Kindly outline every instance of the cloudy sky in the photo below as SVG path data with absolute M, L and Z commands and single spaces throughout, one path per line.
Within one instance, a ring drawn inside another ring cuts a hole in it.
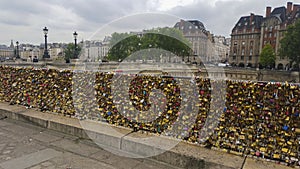
M 72 33 L 76 30 L 79 35 L 78 39 L 97 39 L 101 37 L 99 34 L 103 35 L 107 34 L 111 31 L 118 31 L 139 29 L 160 26 L 173 26 L 179 18 L 186 19 L 196 19 L 203 22 L 207 30 L 217 35 L 223 35 L 229 38 L 231 30 L 240 17 L 252 13 L 261 15 L 265 15 L 265 7 L 270 6 L 275 7 L 286 6 L 286 0 L 46 0 L 0 0 L 0 27 L 1 33 L 0 40 L 0 44 L 4 44 L 9 45 L 11 40 L 18 41 L 21 43 L 28 43 L 39 44 L 44 41 L 42 30 L 46 25 L 49 29 L 49 42 L 73 42 Z M 289 1 L 300 4 L 300 0 Z

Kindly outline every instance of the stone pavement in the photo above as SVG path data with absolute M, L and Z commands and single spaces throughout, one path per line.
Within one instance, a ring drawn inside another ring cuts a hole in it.
M 92 168 L 124 168 L 128 169 L 149 168 L 180 168 L 227 169 L 250 169 L 254 168 L 261 169 L 290 169 L 288 167 L 274 163 L 248 157 L 244 157 L 223 152 L 204 148 L 196 145 L 181 142 L 171 149 L 161 154 L 148 158 L 128 158 L 110 153 L 97 146 L 87 135 L 88 130 L 85 130 L 82 126 L 83 122 L 81 122 L 77 119 L 49 113 L 43 113 L 33 109 L 27 109 L 22 106 L 12 105 L 0 102 L 0 169 L 49 168 L 79 169 Z M 117 127 L 112 127 L 119 133 L 126 133 L 126 136 L 119 138 L 111 130 L 107 130 L 107 124 L 103 124 L 97 123 L 96 127 L 89 129 L 92 133 L 96 132 L 95 136 L 105 138 L 101 140 L 108 145 L 132 152 L 136 151 L 145 152 L 153 150 L 150 145 L 144 145 L 134 139 L 145 135 L 139 133 L 132 133 L 131 130 Z M 163 143 L 169 139 L 162 139 Z
M 58 169 L 115 169 L 123 168 L 126 169 L 152 169 L 178 168 L 150 159 L 135 159 L 117 156 L 100 148 L 88 140 L 83 139 L 48 129 L 43 128 L 27 123 L 6 118 L 1 120 L 0 121 L 0 169 Z

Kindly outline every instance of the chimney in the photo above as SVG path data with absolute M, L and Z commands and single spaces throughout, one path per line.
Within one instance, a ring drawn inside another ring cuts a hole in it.
M 250 16 L 250 24 L 252 24 L 252 22 L 254 19 L 254 13 L 251 13 Z
M 266 6 L 266 17 L 269 17 L 271 13 L 272 8 L 268 6 L 267 8 Z
M 300 5 L 298 5 L 294 4 L 293 7 L 293 9 L 291 9 L 295 12 L 299 9 Z
M 292 12 L 292 8 L 293 4 L 292 2 L 287 2 L 287 14 L 290 14 Z

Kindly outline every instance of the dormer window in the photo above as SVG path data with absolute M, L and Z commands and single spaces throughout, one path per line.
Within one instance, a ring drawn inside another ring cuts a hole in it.
M 269 31 L 272 31 L 273 27 L 271 25 L 269 28 Z

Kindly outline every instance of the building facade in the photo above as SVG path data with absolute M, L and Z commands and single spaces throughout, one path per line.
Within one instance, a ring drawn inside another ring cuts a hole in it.
M 280 41 L 284 36 L 286 30 L 289 25 L 294 23 L 298 19 L 300 18 L 300 5 L 294 4 L 291 2 L 287 2 L 287 6 L 277 7 L 272 10 L 272 7 L 266 7 L 266 12 L 265 17 L 258 15 L 250 14 L 250 16 L 242 16 L 232 30 L 231 37 L 231 44 L 229 62 L 232 65 L 243 67 L 259 67 L 259 56 L 261 52 L 265 45 L 269 44 L 273 47 L 276 57 L 275 65 L 272 67 L 279 69 L 288 69 L 293 66 L 289 64 L 289 60 L 286 58 L 279 57 Z
M 11 43 L 9 47 L 5 45 L 1 45 L 0 48 L 0 60 L 3 61 L 7 60 L 11 60 L 15 57 L 16 53 L 15 52 L 16 50 L 13 44 L 13 41 L 11 41 Z
M 106 36 L 103 41 L 85 41 L 84 47 L 83 49 L 84 51 L 82 56 L 81 54 L 81 59 L 85 60 L 92 61 L 92 62 L 105 60 L 105 59 L 107 56 L 109 49 L 110 38 L 111 39 L 109 36 Z
M 258 66 L 259 61 L 260 47 L 260 26 L 262 22 L 264 16 L 256 15 L 252 13 L 248 16 L 241 17 L 237 23 L 232 30 L 231 39 L 230 55 L 229 59 L 229 63 L 234 66 L 238 66 L 243 67 L 247 66 L 250 67 L 254 67 Z
M 210 32 L 206 30 L 204 24 L 201 22 L 197 20 L 191 20 L 183 21 L 185 20 L 181 20 L 175 24 L 174 28 L 175 28 L 181 31 L 186 39 L 190 41 L 193 52 L 196 57 L 187 58 L 188 60 L 189 61 L 194 62 L 194 61 L 198 62 L 201 60 L 195 60 L 193 59 L 201 58 L 202 63 L 203 62 L 207 62 L 214 61 L 215 59 L 216 54 L 213 45 L 212 40 L 213 42 L 213 36 Z
M 229 45 L 228 41 L 230 42 L 230 39 L 228 39 L 223 36 L 213 36 L 213 42 L 215 50 L 217 54 L 218 60 L 219 58 L 218 62 L 228 62 L 228 58 L 230 50 L 230 44 Z

